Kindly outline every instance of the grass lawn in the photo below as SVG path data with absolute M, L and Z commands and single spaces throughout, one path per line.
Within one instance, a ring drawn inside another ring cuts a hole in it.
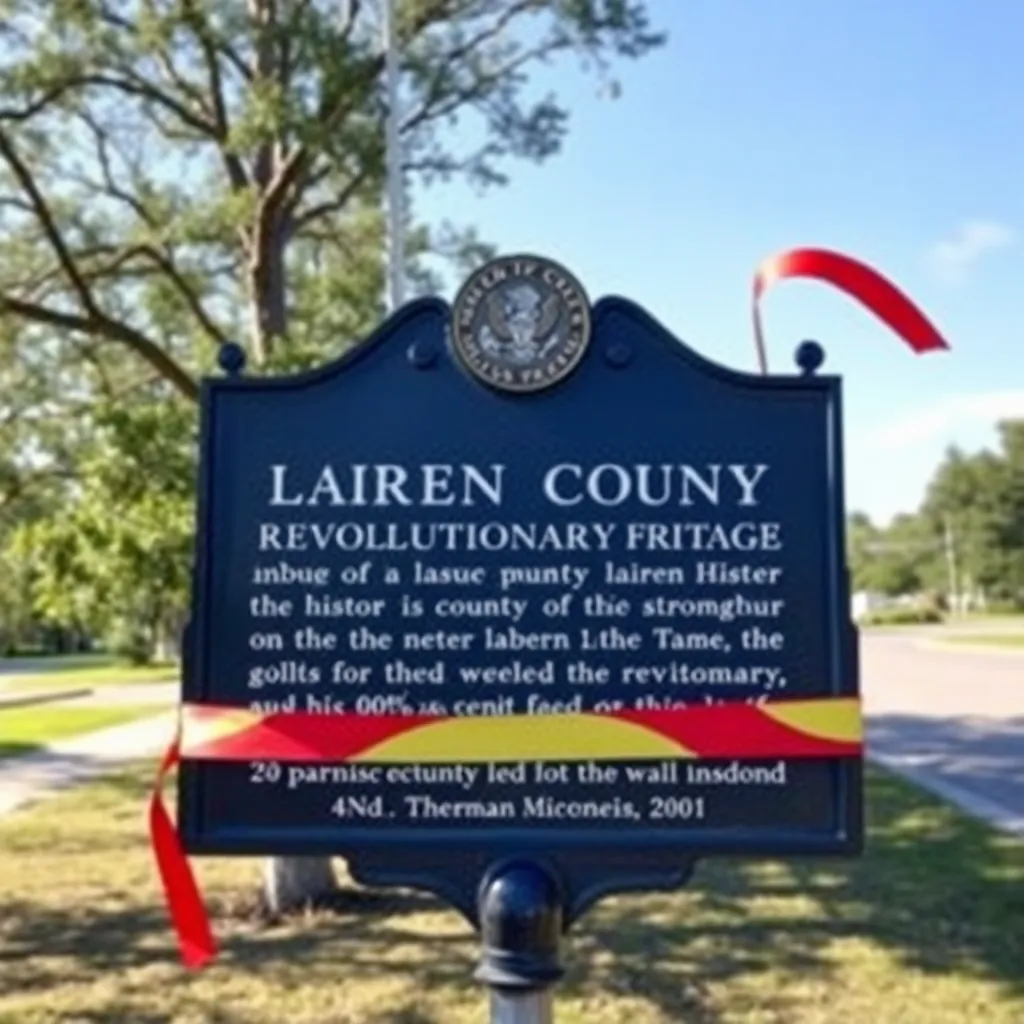
M 1006 611 L 1002 612 L 969 612 L 965 614 L 949 616 L 952 623 L 966 623 L 977 622 L 983 624 L 987 622 L 1018 623 L 1024 623 L 1024 611 Z
M 942 643 L 947 644 L 974 646 L 991 646 L 1005 648 L 1019 648 L 1024 650 L 1024 630 L 1017 633 L 991 633 L 985 632 L 954 635 L 942 638 Z
M 870 850 L 860 861 L 703 865 L 684 892 L 615 898 L 592 910 L 565 946 L 570 971 L 555 997 L 558 1024 L 967 1024 L 1021 1024 L 1024 1014 L 1024 844 L 995 834 L 889 776 L 870 772 Z M 404 894 L 343 900 L 337 909 L 268 927 L 249 911 L 259 866 L 251 860 L 202 860 L 198 870 L 222 945 L 221 960 L 200 975 L 179 968 L 142 825 L 153 766 L 148 764 L 0 821 L 0 1021 L 27 1024 L 80 1021 L 92 1024 L 279 1024 L 477 1024 L 486 1018 L 485 996 L 471 980 L 477 945 L 465 923 L 432 899 Z
M 30 752 L 48 743 L 141 718 L 158 714 L 164 709 L 155 705 L 66 708 L 53 705 L 38 705 L 6 709 L 0 708 L 0 759 Z
M 50 690 L 66 690 L 84 687 L 93 688 L 114 685 L 148 684 L 164 682 L 173 682 L 179 679 L 179 667 L 174 664 L 161 664 L 142 666 L 134 666 L 113 661 L 98 664 L 90 664 L 67 667 L 61 666 L 36 674 L 19 675 L 12 678 L 3 689 L 3 693 L 44 692 Z

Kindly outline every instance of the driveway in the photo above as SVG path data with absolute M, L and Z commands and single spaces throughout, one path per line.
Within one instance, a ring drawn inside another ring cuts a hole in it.
M 861 676 L 867 727 L 867 755 L 1003 830 L 1024 835 L 1024 653 L 938 646 L 934 641 L 942 634 L 929 631 L 929 635 L 895 631 L 861 634 Z

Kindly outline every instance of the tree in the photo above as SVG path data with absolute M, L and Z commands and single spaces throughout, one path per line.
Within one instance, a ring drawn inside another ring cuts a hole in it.
M 991 506 L 990 521 L 993 540 L 1002 553 L 1001 568 L 1002 585 L 997 596 L 1020 606 L 1024 603 L 1024 420 L 1002 422 L 998 424 L 1001 452 L 1001 467 L 995 478 L 996 487 Z
M 854 513 L 848 519 L 848 544 L 850 569 L 853 588 L 894 596 L 900 596 L 918 591 L 921 586 L 920 566 L 931 545 L 930 539 L 923 535 L 920 525 L 914 516 L 897 516 L 886 530 L 880 529 L 863 513 Z
M 147 401 L 197 394 L 196 373 L 210 365 L 213 348 L 229 339 L 245 343 L 252 367 L 264 372 L 320 357 L 364 333 L 381 314 L 381 201 L 384 175 L 382 57 L 368 4 L 354 0 L 50 0 L 0 0 L 0 314 L 84 347 L 83 353 L 108 361 L 110 346 L 144 364 L 153 374 Z M 529 67 L 560 53 L 580 54 L 607 79 L 612 58 L 638 58 L 662 41 L 650 28 L 643 2 L 610 0 L 401 0 L 397 17 L 402 61 L 404 170 L 424 180 L 458 175 L 479 186 L 502 183 L 508 158 L 542 160 L 556 152 L 567 130 L 567 112 L 552 95 L 534 99 L 527 88 Z M 304 898 L 331 881 L 322 861 L 307 872 L 278 870 L 270 896 Z M 472 257 L 477 248 L 472 235 L 412 232 L 413 254 L 442 249 Z M 96 381 L 81 375 L 81 399 L 97 397 Z
M 851 587 L 854 591 L 871 590 L 869 576 L 871 563 L 874 556 L 874 547 L 880 539 L 882 533 L 867 514 L 855 511 L 848 515 L 846 524 L 847 558 Z
M 74 472 L 73 462 L 82 433 L 66 415 L 76 402 L 73 390 L 67 388 L 68 353 L 56 345 L 42 343 L 32 330 L 17 322 L 0 321 L 0 536 L 0 656 L 49 639 L 62 641 L 67 630 L 48 628 L 34 607 L 35 565 L 13 542 L 22 524 L 43 517 L 59 505 L 62 491 Z
M 1015 512 L 1009 491 L 1012 475 L 1005 459 L 996 453 L 984 451 L 969 456 L 952 446 L 936 471 L 929 485 L 921 510 L 922 519 L 934 537 L 940 540 L 955 569 L 956 589 L 967 595 L 976 590 L 996 596 L 1007 596 L 1007 586 L 1013 587 L 1008 573 L 1014 560 Z M 932 572 L 951 574 L 950 566 Z M 951 579 L 947 589 L 955 585 Z
M 132 404 L 99 404 L 92 412 L 93 433 L 78 463 L 79 475 L 72 497 L 20 529 L 16 549 L 35 569 L 36 606 L 55 622 L 75 622 L 108 639 L 108 646 L 136 662 L 146 662 L 153 655 L 166 660 L 176 648 L 186 608 L 192 538 L 192 508 L 194 476 L 193 408 L 180 399 L 141 401 L 138 396 Z

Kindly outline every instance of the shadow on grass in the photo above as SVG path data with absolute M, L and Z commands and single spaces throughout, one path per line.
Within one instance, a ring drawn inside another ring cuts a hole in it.
M 902 965 L 927 974 L 959 976 L 997 981 L 1009 995 L 1024 995 L 1024 844 L 995 833 L 882 773 L 871 771 L 868 847 L 861 860 L 747 864 L 718 862 L 701 865 L 691 884 L 690 920 L 680 916 L 679 896 L 655 895 L 617 900 L 596 908 L 582 925 L 574 950 L 581 962 L 570 980 L 574 986 L 591 985 L 599 974 L 602 988 L 646 994 L 672 1019 L 708 1024 L 720 1019 L 701 997 L 703 984 L 768 973 L 806 979 L 833 975 L 844 940 L 861 940 L 894 953 Z M 765 991 L 759 1004 L 786 1017 L 785 992 Z
M 378 1018 L 378 1024 L 446 1024 L 443 1020 L 435 1016 L 427 1014 L 413 1005 L 395 1010 L 387 1011 L 385 1015 Z
M 251 892 L 207 900 L 215 932 L 226 934 L 216 968 L 251 975 L 288 964 L 300 971 L 336 970 L 421 977 L 424 984 L 468 982 L 472 963 L 453 948 L 467 943 L 468 931 L 426 938 L 402 922 L 415 914 L 445 912 L 446 908 L 433 897 L 405 890 L 378 892 L 343 888 L 325 906 L 310 912 L 308 925 L 299 914 L 280 923 L 265 918 Z M 28 901 L 10 900 L 0 902 L 0 996 L 53 987 L 57 960 L 62 983 L 86 983 L 97 976 L 178 962 L 167 915 L 158 907 L 130 905 L 132 894 L 107 891 L 105 895 L 117 907 L 44 907 Z
M 184 1019 L 201 1021 L 205 1024 L 253 1024 L 254 1018 L 248 1009 L 233 1009 L 229 1006 L 211 1004 L 210 1000 L 186 997 L 178 1006 L 178 1012 L 172 1015 L 165 1009 L 143 1006 L 137 999 L 127 998 L 109 1000 L 102 1008 L 84 1008 L 76 1010 L 73 1017 L 74 1024 L 168 1024 L 173 1020 Z M 431 1015 L 412 1005 L 395 1009 L 382 1008 L 373 1018 L 374 1024 L 449 1024 L 443 1017 Z M 260 1016 L 259 1020 L 270 1019 L 288 1021 L 287 1006 L 285 1002 L 278 1012 L 269 1017 Z M 342 1017 L 330 1016 L 322 1019 L 339 1024 L 351 1024 L 357 1019 L 347 1016 Z M 15 1024 L 15 1018 L 0 1017 L 3 1024 Z M 185 1013 L 187 1018 L 180 1018 L 180 1013 Z
M 27 901 L 5 900 L 0 905 L 3 943 L 0 947 L 0 996 L 51 987 L 54 981 L 53 965 L 46 962 L 54 958 L 64 961 L 60 973 L 70 981 L 94 977 L 100 972 L 116 971 L 145 965 L 175 953 L 169 944 L 151 945 L 152 936 L 166 934 L 167 919 L 157 908 L 124 910 L 94 909 L 83 907 L 51 908 Z
M 148 1009 L 132 999 L 112 1000 L 99 1009 L 78 1009 L 72 1019 L 75 1024 L 166 1024 L 179 1018 L 169 1016 L 167 1010 Z M 212 1006 L 207 1002 L 190 1002 L 187 1008 L 193 1012 L 188 1020 L 200 1020 L 205 1024 L 251 1024 L 251 1017 L 245 1012 L 237 1012 L 225 1007 Z M 424 1024 L 435 1024 L 435 1022 L 424 1020 Z M 280 1020 L 288 1020 L 284 1013 Z M 4 1024 L 8 1018 L 0 1018 Z
M 654 893 L 608 901 L 592 910 L 565 948 L 570 971 L 559 991 L 586 1000 L 597 992 L 641 998 L 659 1009 L 667 1020 L 720 1024 L 722 982 L 756 990 L 756 1009 L 790 1020 L 808 982 L 826 988 L 837 973 L 866 970 L 849 948 L 860 944 L 920 973 L 996 981 L 1009 995 L 1024 995 L 1024 845 L 1001 837 L 883 773 L 870 771 L 869 839 L 866 856 L 858 861 L 704 863 L 686 893 Z M 223 948 L 215 972 L 273 978 L 282 991 L 332 978 L 405 979 L 413 990 L 447 989 L 469 1002 L 486 999 L 471 978 L 477 946 L 465 927 L 454 927 L 437 900 L 414 892 L 343 889 L 329 910 L 275 925 L 260 922 L 252 897 L 241 890 L 211 894 L 210 911 Z M 88 984 L 100 974 L 173 965 L 177 959 L 165 913 L 155 905 L 142 906 L 113 879 L 100 906 L 47 907 L 15 899 L 0 904 L 0 995 L 51 988 L 56 981 Z M 167 1020 L 151 1012 L 142 975 L 113 994 L 114 1002 L 75 1017 L 96 1024 Z M 414 991 L 379 1009 L 378 1024 L 444 1024 L 416 1002 Z M 210 1024 L 242 1024 L 229 1005 L 202 1003 L 202 1019 Z M 120 775 L 114 785 L 132 798 L 145 790 L 144 781 Z M 897 965 L 882 978 L 881 988 L 901 983 Z M 181 994 L 188 1001 L 203 999 L 198 989 Z
M 136 1004 L 114 1002 L 99 1010 L 77 1010 L 73 1019 L 76 1024 L 125 1024 L 129 1021 L 133 1024 L 168 1024 L 169 1019 L 166 1013 L 143 1009 Z M 215 1010 L 204 1017 L 206 1024 L 243 1024 L 243 1019 L 234 1015 L 226 1016 Z

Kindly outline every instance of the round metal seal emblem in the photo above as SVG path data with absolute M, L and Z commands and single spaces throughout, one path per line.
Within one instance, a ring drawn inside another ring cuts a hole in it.
M 475 376 L 492 387 L 513 392 L 533 392 L 543 390 L 566 378 L 575 369 L 585 352 L 591 335 L 590 302 L 577 278 L 555 262 L 530 255 L 512 255 L 489 262 L 475 272 L 460 289 L 453 306 L 452 343 L 459 360 Z

